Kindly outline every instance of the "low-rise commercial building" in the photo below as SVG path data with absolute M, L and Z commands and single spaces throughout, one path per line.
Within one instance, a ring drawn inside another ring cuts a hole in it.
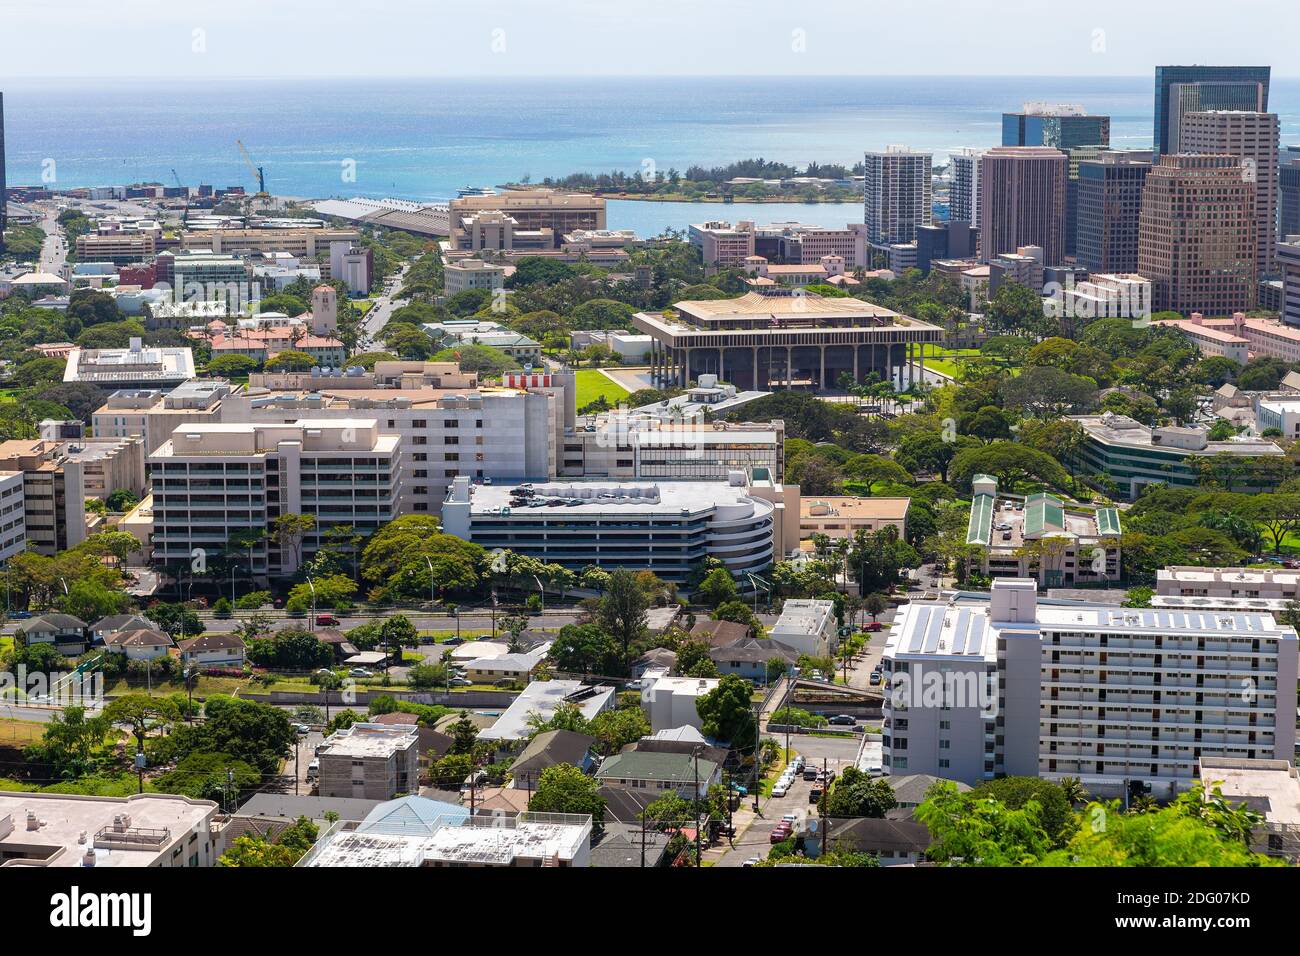
M 231 385 L 224 380 L 194 379 L 166 392 L 159 389 L 122 389 L 112 392 L 103 406 L 92 413 L 92 425 L 95 436 L 105 438 L 142 437 L 146 454 L 152 454 L 180 425 L 203 422 L 218 422 L 222 420 L 222 400 L 231 393 Z
M 1226 454 L 1245 458 L 1278 457 L 1285 453 L 1275 443 L 1262 439 L 1240 438 L 1226 441 L 1210 441 L 1204 428 L 1170 426 L 1150 428 L 1129 417 L 1108 412 L 1098 416 L 1071 416 L 1084 430 L 1086 438 L 1078 455 L 1079 463 L 1085 474 L 1104 474 L 1115 482 L 1123 496 L 1135 500 L 1144 484 L 1161 483 L 1177 487 L 1196 487 L 1199 476 L 1188 462 L 1189 458 Z
M 858 531 L 873 533 L 890 526 L 896 530 L 900 539 L 904 537 L 910 503 L 910 498 L 884 498 L 849 496 L 802 497 L 800 505 L 799 529 L 801 538 L 807 539 L 820 534 L 832 539 L 853 538 Z
M 1119 580 L 1121 568 L 1120 534 L 1121 530 L 1119 511 L 1114 508 L 1087 509 L 1067 506 L 1062 498 L 1041 492 L 1020 500 L 999 500 L 996 479 L 987 475 L 976 475 L 972 483 L 973 495 L 966 544 L 981 547 L 981 572 L 990 577 L 1035 578 L 1042 587 L 1093 585 Z
M 1286 601 L 1300 600 L 1300 571 L 1284 568 L 1215 568 L 1192 566 L 1172 566 L 1156 571 L 1156 595 L 1200 598 L 1235 598 Z
M 494 290 L 503 289 L 507 270 L 504 266 L 476 259 L 464 259 L 459 261 L 444 264 L 444 294 L 449 297 L 470 289 L 483 289 Z
M 87 383 L 110 389 L 175 387 L 196 376 L 192 350 L 187 347 L 145 347 L 140 338 L 131 338 L 127 349 L 75 349 L 69 354 L 63 377 L 64 383 Z

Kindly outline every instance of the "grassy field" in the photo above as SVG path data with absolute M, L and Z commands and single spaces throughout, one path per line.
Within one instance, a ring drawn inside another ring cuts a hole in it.
M 927 356 L 924 363 L 926 368 L 955 378 L 964 359 L 981 355 L 979 349 L 958 349 L 938 348 L 934 350 L 937 354 L 931 358 L 931 349 L 927 347 Z M 1012 375 L 1019 375 L 1019 367 L 1014 367 L 1010 370 Z
M 0 746 L 24 746 L 38 742 L 42 739 L 45 727 L 43 723 L 10 719 L 0 719 Z
M 595 400 L 603 394 L 607 402 L 614 406 L 629 395 L 628 391 L 595 369 L 581 369 L 576 371 L 577 407 L 581 408 Z

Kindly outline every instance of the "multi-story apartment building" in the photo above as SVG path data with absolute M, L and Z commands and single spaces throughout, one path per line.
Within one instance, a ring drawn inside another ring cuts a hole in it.
M 917 227 L 931 224 L 932 153 L 908 150 L 905 146 L 891 146 L 883 151 L 870 151 L 865 154 L 865 184 L 864 217 L 868 243 L 877 246 L 915 241 Z
M 1253 309 L 1258 293 L 1258 220 L 1255 209 L 1255 186 L 1248 180 L 1242 158 L 1226 155 L 1178 154 L 1162 156 L 1147 176 L 1140 215 L 1138 273 L 1151 280 L 1153 309 L 1221 315 Z
M 1155 153 L 1157 157 L 1181 151 L 1182 118 L 1189 112 L 1217 109 L 1267 111 L 1271 71 L 1269 67 L 1233 66 L 1156 66 L 1155 71 L 1154 131 Z
M 467 477 L 456 478 L 442 510 L 444 531 L 491 549 L 504 548 L 576 570 L 594 563 L 607 570 L 618 568 L 649 569 L 668 581 L 683 581 L 704 557 L 717 557 L 733 574 L 756 573 L 776 560 L 777 506 L 738 475 L 728 482 L 674 481 L 629 484 L 589 482 L 527 486 L 472 485 Z
M 301 260 L 315 261 L 321 256 L 327 262 L 332 242 L 358 243 L 360 236 L 355 230 L 327 228 L 295 228 L 257 229 L 222 228 L 205 230 L 190 230 L 180 233 L 180 248 L 184 250 L 205 250 L 220 254 L 285 252 Z
M 4 233 L 7 228 L 7 192 L 4 169 L 5 161 L 4 120 L 3 93 L 0 91 L 0 251 L 4 250 L 5 246 L 4 239 Z
M 1110 796 L 1132 786 L 1165 797 L 1194 783 L 1201 757 L 1288 759 L 1294 756 L 1297 664 L 1297 633 L 1265 613 L 1192 612 L 1128 609 L 1107 605 L 1039 606 L 1033 580 L 996 579 L 988 605 L 919 603 L 904 606 L 887 639 L 882 665 L 888 684 L 883 732 L 884 765 L 890 774 L 932 773 L 973 784 L 1002 775 L 1077 777 L 1092 792 Z
M 0 471 L 0 562 L 26 550 L 25 509 L 23 496 L 25 477 L 21 471 Z
M 755 254 L 755 228 L 752 221 L 740 221 L 733 227 L 729 221 L 711 220 L 703 223 L 690 224 L 688 228 L 688 240 L 700 253 L 702 262 L 707 266 L 736 267 L 743 265 L 745 260 Z
M 148 458 L 153 498 L 153 562 L 159 566 L 192 565 L 197 557 L 211 558 L 226 552 L 235 531 L 267 531 L 281 514 L 314 515 L 317 527 L 297 542 L 261 539 L 246 549 L 252 575 L 277 577 L 290 575 L 317 550 L 321 539 L 333 525 L 348 525 L 366 536 L 398 515 L 402 450 L 400 436 L 381 433 L 374 418 L 300 418 L 291 424 L 205 423 L 182 426 Z
M 1137 270 L 1139 225 L 1143 187 L 1151 165 L 1151 151 L 1104 151 L 1094 158 L 1082 160 L 1078 165 L 1075 251 L 1078 262 L 1091 271 L 1109 273 L 1133 273 Z
M 981 222 L 979 199 L 980 195 L 981 161 L 987 150 L 967 147 L 958 149 L 950 155 L 950 171 L 949 198 L 950 220 L 966 222 L 973 228 L 980 228 Z
M 734 299 L 675 302 L 675 316 L 644 312 L 633 316 L 634 327 L 653 338 L 651 365 L 654 382 L 686 384 L 711 374 L 742 389 L 810 388 L 816 390 L 835 388 L 845 373 L 860 382 L 872 371 L 885 380 L 909 380 L 915 377 L 915 362 L 927 344 L 941 341 L 943 329 L 854 298 L 826 298 L 810 293 L 792 294 L 792 290 L 770 288 Z
M 1237 156 L 1242 160 L 1243 176 L 1254 185 L 1255 195 L 1254 202 L 1258 248 L 1257 261 L 1259 273 L 1270 274 L 1275 270 L 1278 211 L 1279 147 L 1279 119 L 1278 114 L 1237 110 L 1192 111 L 1183 116 L 1181 141 L 1184 152 Z
M 138 497 L 146 490 L 144 444 L 141 438 L 95 438 L 65 440 L 36 439 L 0 441 L 0 471 L 21 473 L 23 477 L 23 518 L 28 546 L 40 554 L 51 555 L 81 543 L 98 525 L 100 518 L 86 510 L 87 498 L 103 499 L 116 490 L 123 489 Z
M 167 392 L 155 389 L 124 389 L 112 392 L 103 406 L 92 413 L 92 426 L 95 437 L 143 437 L 145 454 L 150 454 L 169 438 L 177 426 L 194 422 L 218 422 L 222 420 L 222 401 L 231 391 L 230 383 L 221 380 L 195 379 Z
M 503 385 L 489 387 L 435 386 L 348 388 L 346 375 L 333 383 L 293 389 L 269 383 L 270 392 L 251 387 L 223 400 L 223 423 L 290 424 L 304 417 L 323 420 L 374 419 L 381 434 L 401 438 L 401 513 L 439 513 L 453 478 L 462 475 L 474 480 L 508 481 L 547 480 L 558 475 L 557 456 L 563 444 L 565 427 L 573 425 L 573 379 L 571 375 L 508 375 Z
M 259 298 L 251 284 L 252 270 L 246 259 L 233 255 L 200 249 L 168 251 L 159 254 L 154 263 L 156 284 L 170 287 L 174 303 L 205 301 L 227 301 L 236 313 L 245 305 Z
M 1274 443 L 1264 439 L 1238 439 L 1231 441 L 1210 441 L 1205 428 L 1169 426 L 1150 428 L 1127 416 L 1107 412 L 1099 416 L 1069 416 L 1085 430 L 1086 438 L 1076 456 L 1081 473 L 1105 475 L 1115 482 L 1121 494 L 1131 500 L 1136 499 L 1144 484 L 1161 483 L 1177 487 L 1197 487 L 1198 474 L 1189 463 L 1190 458 L 1220 455 L 1231 455 L 1246 458 L 1283 456 L 1283 451 Z
M 1110 116 L 1090 115 L 1083 106 L 1075 104 L 1057 104 L 1038 102 L 1025 103 L 1021 111 L 1002 113 L 1002 146 L 1046 146 L 1065 151 L 1077 146 L 1107 146 L 1110 140 Z
M 418 792 L 418 729 L 411 725 L 393 725 L 378 723 L 357 723 L 339 730 L 326 738 L 317 754 L 319 765 L 319 794 L 323 797 L 389 800 L 401 794 Z
M 174 794 L 139 794 L 126 797 L 110 797 L 29 792 L 0 792 L 0 867 L 57 867 L 61 868 L 122 867 L 205 867 L 215 865 L 224 848 L 223 830 L 216 820 L 218 804 Z
M 981 261 L 988 262 L 1003 253 L 1015 252 L 1020 246 L 1039 246 L 1044 250 L 1045 264 L 1054 265 L 1061 262 L 1065 251 L 1066 198 L 1069 162 L 1065 153 L 1049 147 L 996 147 L 986 151 L 980 160 L 978 205 Z

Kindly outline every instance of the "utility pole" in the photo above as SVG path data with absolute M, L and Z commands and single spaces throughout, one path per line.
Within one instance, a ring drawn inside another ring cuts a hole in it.
M 694 784 L 694 789 L 693 793 L 694 801 L 695 831 L 696 867 L 700 867 L 702 862 L 701 853 L 701 839 L 699 813 L 700 802 L 698 768 L 698 746 L 692 749 Z
M 821 797 L 819 803 L 819 813 L 821 828 L 821 855 L 825 855 L 827 847 L 827 819 L 826 815 L 829 780 L 827 770 L 828 759 L 823 757 L 823 780 Z
M 299 756 L 301 737 L 295 733 L 295 796 L 299 795 L 299 782 L 300 778 L 299 767 Z
M 644 807 L 640 815 L 641 819 L 641 855 L 640 864 L 641 868 L 646 868 L 646 842 L 647 838 L 646 815 Z
M 754 764 L 753 809 L 756 814 L 760 813 L 759 790 L 761 759 L 760 753 L 761 715 L 762 702 L 755 703 L 755 737 Z

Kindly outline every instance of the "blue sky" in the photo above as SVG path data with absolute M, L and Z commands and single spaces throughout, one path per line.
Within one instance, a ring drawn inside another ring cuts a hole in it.
M 52 76 L 267 76 L 901 74 L 1147 75 L 1156 63 L 1244 63 L 1273 65 L 1275 76 L 1300 75 L 1294 38 L 1300 35 L 1300 2 L 1282 0 L 819 0 L 389 0 L 0 0 L 0 34 L 6 35 L 0 82 Z

